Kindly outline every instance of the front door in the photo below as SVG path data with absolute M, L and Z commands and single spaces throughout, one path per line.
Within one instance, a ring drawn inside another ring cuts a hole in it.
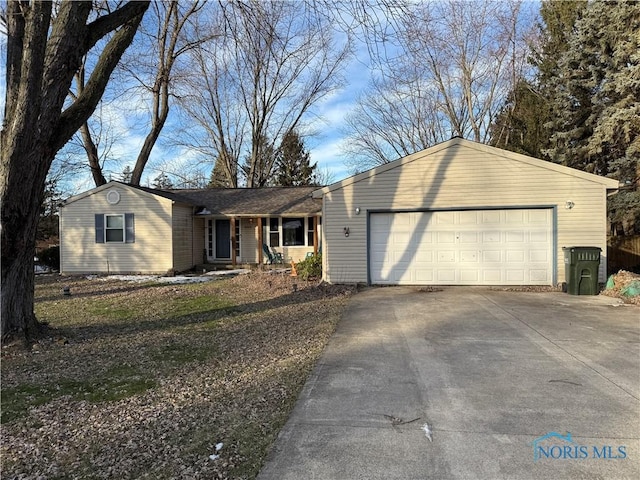
M 215 258 L 220 259 L 231 259 L 231 249 L 230 220 L 226 219 L 215 219 Z

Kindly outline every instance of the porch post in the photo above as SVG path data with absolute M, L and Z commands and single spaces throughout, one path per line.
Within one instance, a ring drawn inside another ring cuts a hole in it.
M 236 264 L 236 249 L 237 245 L 236 228 L 236 217 L 231 217 L 230 221 L 231 239 L 231 257 L 232 265 L 235 266 Z
M 263 232 L 262 217 L 258 217 L 257 226 L 258 224 L 258 265 L 263 265 Z
M 316 216 L 314 220 L 314 231 L 313 235 L 314 247 L 314 256 L 317 256 L 318 252 L 318 241 L 319 235 L 318 237 L 319 222 L 320 216 Z

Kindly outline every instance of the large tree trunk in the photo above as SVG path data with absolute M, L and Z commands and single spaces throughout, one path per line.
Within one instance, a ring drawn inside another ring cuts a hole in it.
M 35 337 L 41 329 L 34 312 L 34 261 L 36 237 L 36 230 L 44 188 L 34 191 L 23 187 L 24 183 L 14 179 L 7 187 L 3 196 L 2 211 L 2 258 L 1 279 L 2 283 L 1 304 L 1 320 L 2 344 L 14 338 L 24 340 Z M 43 178 L 39 183 L 44 186 L 44 175 L 33 172 L 31 168 L 25 168 L 19 175 L 23 177 L 31 173 Z M 30 156 L 37 155 L 35 147 Z M 33 163 L 28 161 L 27 165 Z
M 149 2 L 130 2 L 87 25 L 92 2 L 62 2 L 57 10 L 55 20 L 51 19 L 52 2 L 34 1 L 30 2 L 7 2 L 7 87 L 4 128 L 0 133 L 0 218 L 2 226 L 0 233 L 1 251 L 0 335 L 3 344 L 13 338 L 29 340 L 41 330 L 34 313 L 34 281 L 33 258 L 35 253 L 36 229 L 44 193 L 47 173 L 56 154 L 93 112 L 119 59 L 130 44 Z M 82 58 L 103 36 L 118 29 L 104 47 L 85 89 L 68 108 L 64 109 L 64 102 L 74 74 L 80 67 Z

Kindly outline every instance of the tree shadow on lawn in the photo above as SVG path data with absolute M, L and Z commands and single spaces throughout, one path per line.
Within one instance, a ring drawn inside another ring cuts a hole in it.
M 67 337 L 72 340 L 85 341 L 110 337 L 115 337 L 145 332 L 169 330 L 214 322 L 227 318 L 231 318 L 246 314 L 263 313 L 276 309 L 292 305 L 300 305 L 324 299 L 342 295 L 350 291 L 350 287 L 341 288 L 317 286 L 311 286 L 276 297 L 258 301 L 233 305 L 226 305 L 197 312 L 174 316 L 176 317 L 130 319 L 98 322 L 87 325 L 58 327 L 50 325 L 51 336 Z
M 84 284 L 80 284 L 76 281 L 61 281 L 56 285 L 59 293 L 52 293 L 46 296 L 40 296 L 36 291 L 36 302 L 59 301 L 65 301 L 69 299 L 78 298 L 103 297 L 113 294 L 125 293 L 129 293 L 145 289 L 171 286 L 166 284 L 152 282 L 126 285 L 121 282 L 108 289 L 95 289 L 87 292 Z M 66 286 L 70 286 L 70 295 L 64 295 L 63 290 Z M 88 282 L 86 285 L 89 286 Z

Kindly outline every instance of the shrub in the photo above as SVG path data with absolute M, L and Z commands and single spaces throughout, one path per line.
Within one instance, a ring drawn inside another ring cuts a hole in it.
M 50 269 L 55 270 L 60 270 L 60 250 L 59 246 L 52 246 L 41 251 L 38 257 L 40 263 Z
M 296 269 L 300 278 L 306 281 L 313 278 L 321 278 L 322 274 L 322 258 L 321 254 L 319 254 L 314 256 L 305 258 L 304 260 L 296 264 Z

